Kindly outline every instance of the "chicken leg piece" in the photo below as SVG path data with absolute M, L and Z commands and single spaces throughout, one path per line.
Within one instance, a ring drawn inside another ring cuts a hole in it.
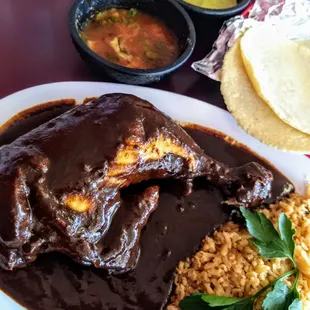
M 119 190 L 129 185 L 152 179 L 175 178 L 180 179 L 189 184 L 195 177 L 204 177 L 220 189 L 231 203 L 249 206 L 259 204 L 271 194 L 272 173 L 254 162 L 239 168 L 230 168 L 206 155 L 187 133 L 179 126 L 149 103 L 134 96 L 121 94 L 110 94 L 75 108 L 40 126 L 0 149 L 0 265 L 7 270 L 24 266 L 35 260 L 39 253 L 59 251 L 69 255 L 81 263 L 88 264 L 114 272 L 125 271 L 133 267 L 138 257 L 137 237 L 134 242 L 124 241 L 131 234 L 139 235 L 149 216 L 156 206 L 158 191 L 150 190 L 141 197 L 140 203 L 145 202 L 145 209 L 136 209 L 132 205 L 132 211 L 138 215 L 121 229 L 116 229 L 120 241 L 114 240 L 108 252 L 104 252 L 106 237 L 122 207 Z

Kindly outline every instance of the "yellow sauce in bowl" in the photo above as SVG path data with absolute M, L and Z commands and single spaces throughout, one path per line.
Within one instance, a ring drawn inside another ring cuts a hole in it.
M 183 0 L 186 2 L 193 5 L 204 8 L 211 9 L 225 9 L 230 8 L 237 5 L 237 0 Z

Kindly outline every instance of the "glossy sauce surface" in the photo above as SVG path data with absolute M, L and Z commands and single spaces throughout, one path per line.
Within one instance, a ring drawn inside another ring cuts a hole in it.
M 124 9 L 110 9 L 99 13 L 85 25 L 81 35 L 87 45 L 96 53 L 107 60 L 128 68 L 145 69 L 152 69 L 162 67 L 173 63 L 177 58 L 179 54 L 179 49 L 177 40 L 175 36 L 167 27 L 163 22 L 151 16 L 139 11 L 132 9 L 128 10 Z
M 163 307 L 172 287 L 173 274 L 178 261 L 190 255 L 198 248 L 202 238 L 228 219 L 230 209 L 221 205 L 222 197 L 219 191 L 208 185 L 205 181 L 196 179 L 193 194 L 183 197 L 183 186 L 177 181 L 154 182 L 160 186 L 159 208 L 151 215 L 150 219 L 141 236 L 141 256 L 137 266 L 132 272 L 116 276 L 110 276 L 103 270 L 79 265 L 63 255 L 53 253 L 42 255 L 38 260 L 28 267 L 11 272 L 0 270 L 0 288 L 22 305 L 30 309 L 41 310 L 57 310 L 64 309 L 68 310 L 87 309 L 128 310 L 140 309 L 157 310 Z M 223 162 L 232 166 L 238 166 L 254 160 L 264 164 L 263 160 L 257 158 L 246 150 L 229 144 L 218 137 L 214 132 L 195 126 L 185 129 L 208 154 Z M 6 124 L 0 136 L 0 144 L 9 143 L 21 135 L 54 117 L 73 107 L 73 103 L 65 102 L 60 103 L 54 103 L 45 104 L 35 110 L 20 114 L 17 121 Z M 279 173 L 272 168 L 275 177 L 273 198 L 279 197 L 286 186 L 287 180 Z M 123 197 L 142 192 L 148 184 L 139 184 L 126 189 L 122 193 Z

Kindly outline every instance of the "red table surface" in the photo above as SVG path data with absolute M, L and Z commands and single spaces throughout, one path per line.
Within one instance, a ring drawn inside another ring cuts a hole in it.
M 92 72 L 82 60 L 73 45 L 67 27 L 67 15 L 73 0 L 0 0 L 0 98 L 25 88 L 46 83 L 62 81 L 112 81 L 106 76 L 99 76 Z M 209 52 L 215 37 L 210 38 L 207 28 L 205 34 L 198 38 L 196 47 L 192 56 L 185 65 L 174 74 L 151 87 L 166 90 L 200 99 L 224 108 L 223 101 L 219 89 L 219 83 L 213 81 L 191 69 L 192 62 L 201 59 Z

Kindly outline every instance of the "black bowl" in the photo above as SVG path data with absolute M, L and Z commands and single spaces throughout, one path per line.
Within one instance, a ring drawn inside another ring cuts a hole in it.
M 248 7 L 252 0 L 238 0 L 237 5 L 230 8 L 224 9 L 208 9 L 199 7 L 188 3 L 183 0 L 174 0 L 177 2 L 188 12 L 193 21 L 195 25 L 196 31 L 200 36 L 206 35 L 214 40 L 217 36 L 217 34 L 221 27 L 224 21 L 231 17 L 242 13 L 242 11 Z
M 146 84 L 157 81 L 176 70 L 185 63 L 192 53 L 196 42 L 196 35 L 194 26 L 189 16 L 181 6 L 173 0 L 76 0 L 71 9 L 68 18 L 68 26 L 74 44 L 84 61 L 97 71 L 106 73 L 116 80 L 121 82 L 139 85 Z M 87 20 L 91 18 L 97 12 L 111 8 L 127 8 L 125 9 L 135 8 L 160 19 L 173 31 L 179 40 L 180 48 L 180 54 L 177 60 L 170 65 L 161 68 L 144 70 L 145 69 L 133 69 L 124 67 L 111 62 L 101 57 L 90 49 L 82 39 L 79 34 Z

